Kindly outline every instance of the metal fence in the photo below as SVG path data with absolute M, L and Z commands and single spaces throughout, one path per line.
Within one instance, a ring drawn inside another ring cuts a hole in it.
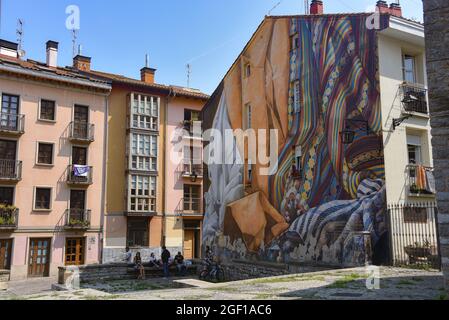
M 407 266 L 421 268 L 427 268 L 440 269 L 441 263 L 441 259 L 439 249 L 437 220 L 438 212 L 436 203 L 432 202 L 428 203 L 396 204 L 388 205 L 388 223 L 390 238 L 390 256 L 391 264 L 395 266 Z

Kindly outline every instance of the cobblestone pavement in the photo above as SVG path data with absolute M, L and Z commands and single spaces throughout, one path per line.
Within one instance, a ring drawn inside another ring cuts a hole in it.
M 0 299 L 61 300 L 163 300 L 171 299 L 184 300 L 264 300 L 291 299 L 316 300 L 326 299 L 333 300 L 355 300 L 359 299 L 378 300 L 395 300 L 399 299 L 430 300 L 447 299 L 448 295 L 444 292 L 442 274 L 439 272 L 381 267 L 380 272 L 380 289 L 370 290 L 366 286 L 368 274 L 365 268 L 360 268 L 309 273 L 269 278 L 249 280 L 217 284 L 212 284 L 192 279 L 153 279 L 145 281 L 112 281 L 105 283 L 94 283 L 83 285 L 82 289 L 70 292 L 66 291 L 41 292 L 37 294 L 19 296 L 8 291 L 0 295 Z

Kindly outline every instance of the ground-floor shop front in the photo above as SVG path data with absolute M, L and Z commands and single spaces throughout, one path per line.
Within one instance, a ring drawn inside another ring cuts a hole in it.
M 0 270 L 7 270 L 10 274 L 10 280 L 20 280 L 30 278 L 49 277 L 57 276 L 59 266 L 72 266 L 99 263 L 100 259 L 101 238 L 99 232 L 86 233 L 81 232 L 43 233 L 36 233 L 16 233 L 0 235 Z

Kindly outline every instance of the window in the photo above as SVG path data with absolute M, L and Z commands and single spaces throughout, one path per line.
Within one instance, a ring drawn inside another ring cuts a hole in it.
M 19 129 L 19 119 L 18 115 L 19 111 L 19 96 L 3 94 L 2 97 L 1 113 L 0 124 L 0 129 L 5 129 L 11 131 L 15 131 Z
M 150 130 L 157 131 L 159 125 L 158 121 L 159 113 L 159 97 L 153 97 L 133 94 L 131 97 L 132 128 Z
M 37 164 L 52 165 L 53 163 L 53 144 L 49 143 L 38 143 L 38 159 Z
M 415 57 L 408 55 L 404 55 L 403 60 L 403 73 L 404 81 L 408 82 L 409 83 L 416 83 L 415 64 Z
M 245 63 L 245 77 L 250 77 L 251 73 L 251 66 L 248 62 L 246 65 Z
M 14 199 L 14 188 L 12 187 L 0 187 L 0 204 L 5 205 L 9 205 L 9 206 L 13 205 Z
M 129 217 L 127 224 L 127 247 L 149 247 L 149 222 L 148 218 L 134 218 Z
M 136 170 L 156 171 L 157 169 L 158 140 L 158 137 L 153 135 L 131 134 L 131 169 Z
M 404 207 L 404 212 L 403 210 L 404 218 L 404 223 L 420 223 L 424 224 L 428 223 L 428 215 L 427 208 L 413 207 Z
M 156 212 L 156 177 L 152 176 L 147 176 L 131 175 L 129 179 L 129 202 L 128 206 L 130 212 Z
M 421 140 L 421 136 L 411 135 L 407 135 L 407 142 L 408 152 L 409 164 L 422 164 Z
M 295 35 L 292 39 L 292 49 L 296 49 L 299 48 L 299 35 Z
M 184 211 L 189 211 L 198 212 L 200 211 L 201 193 L 201 186 L 197 185 L 184 185 Z
M 56 120 L 55 115 L 55 110 L 56 106 L 55 101 L 45 100 L 41 100 L 40 105 L 40 109 L 39 120 L 51 121 L 55 121 Z
M 47 188 L 37 187 L 35 190 L 34 210 L 51 210 L 51 198 L 52 190 L 51 188 Z
M 246 116 L 245 123 L 245 129 L 250 129 L 252 126 L 252 109 L 250 104 L 246 104 L 245 107 L 245 112 Z
M 198 125 L 198 124 L 201 120 L 200 119 L 200 112 L 195 110 L 186 110 L 188 109 L 184 110 L 184 130 L 188 131 L 190 135 L 191 133 L 191 135 L 195 132 L 193 132 L 195 124 Z M 201 125 L 199 125 L 200 127 L 201 130 Z

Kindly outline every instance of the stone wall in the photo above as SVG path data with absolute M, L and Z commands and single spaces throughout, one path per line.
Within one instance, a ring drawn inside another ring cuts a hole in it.
M 426 38 L 426 48 L 428 81 L 432 132 L 432 137 L 436 184 L 437 184 L 439 213 L 438 218 L 439 226 L 440 244 L 442 259 L 442 268 L 445 275 L 445 282 L 446 288 L 449 292 L 449 147 L 449 49 L 448 51 L 449 43 L 449 1 L 445 0 L 423 0 Z
M 8 286 L 8 282 L 10 278 L 10 272 L 6 270 L 0 270 L 0 291 L 5 290 L 7 290 Z
M 253 279 L 294 274 L 310 272 L 314 272 L 331 269 L 333 267 L 327 266 L 310 265 L 289 263 L 290 264 L 284 264 L 268 262 L 240 260 L 235 260 L 221 264 L 225 271 L 226 281 L 235 281 Z

